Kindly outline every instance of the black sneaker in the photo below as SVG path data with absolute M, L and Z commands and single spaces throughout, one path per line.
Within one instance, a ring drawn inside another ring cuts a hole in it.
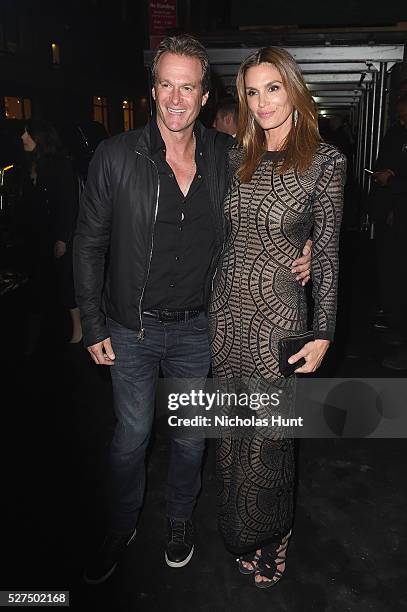
M 190 520 L 186 521 L 168 518 L 168 539 L 167 548 L 165 554 L 165 559 L 168 566 L 176 568 L 186 566 L 192 557 L 194 551 L 193 536 L 193 526 Z
M 132 532 L 122 533 L 113 531 L 109 531 L 106 536 L 101 547 L 95 553 L 84 573 L 84 579 L 86 583 L 95 585 L 103 582 L 112 575 L 126 547 L 134 537 L 136 533 L 136 528 Z

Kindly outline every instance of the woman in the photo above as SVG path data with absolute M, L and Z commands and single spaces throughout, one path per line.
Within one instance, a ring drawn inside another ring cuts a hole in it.
M 298 256 L 305 241 L 313 234 L 312 268 L 314 308 L 313 332 L 315 340 L 308 342 L 300 352 L 290 358 L 290 362 L 305 358 L 305 364 L 295 370 L 300 373 L 314 372 L 320 364 L 334 335 L 338 265 L 337 251 L 341 217 L 346 163 L 343 155 L 333 147 L 322 143 L 318 131 L 315 107 L 299 69 L 293 58 L 283 49 L 270 47 L 261 49 L 248 57 L 240 67 L 237 79 L 239 102 L 238 146 L 231 152 L 231 161 L 236 169 L 224 207 L 227 238 L 214 289 L 210 311 L 211 340 L 214 378 L 224 387 L 247 391 L 278 389 L 284 398 L 286 411 L 293 403 L 295 375 L 285 379 L 280 375 L 278 360 L 278 339 L 307 331 L 307 313 L 304 289 L 291 274 L 290 262 Z M 256 587 L 266 588 L 275 584 L 284 573 L 286 552 L 293 522 L 294 466 L 293 439 L 285 437 L 283 428 L 272 431 L 267 427 L 241 437 L 235 436 L 232 430 L 224 430 L 217 449 L 217 470 L 221 484 L 219 526 L 227 547 L 238 555 L 239 568 L 242 573 L 253 574 Z M 257 409 L 256 418 L 269 417 L 277 412 L 272 406 Z
M 58 134 L 51 124 L 43 120 L 29 120 L 21 137 L 24 149 L 27 154 L 28 174 L 23 191 L 22 211 L 28 260 L 30 266 L 29 281 L 30 305 L 30 323 L 29 336 L 26 354 L 33 352 L 39 339 L 41 314 L 45 311 L 51 298 L 49 288 L 52 284 L 53 275 L 55 268 L 60 300 L 69 311 L 72 325 L 71 343 L 78 343 L 82 338 L 82 333 L 79 312 L 75 302 L 72 268 L 72 252 L 71 247 L 78 206 L 78 182 L 69 159 L 63 153 Z

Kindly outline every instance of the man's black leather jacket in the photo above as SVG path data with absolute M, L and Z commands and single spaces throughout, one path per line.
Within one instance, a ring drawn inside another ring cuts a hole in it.
M 124 133 L 106 140 L 99 145 L 91 162 L 85 188 L 81 200 L 79 215 L 74 241 L 74 267 L 76 298 L 81 314 L 85 345 L 90 346 L 107 338 L 106 316 L 143 335 L 142 311 L 144 293 L 148 277 L 153 248 L 153 236 L 158 207 L 160 184 L 156 166 L 152 158 L 150 124 L 143 129 Z M 207 305 L 212 281 L 223 244 L 223 200 L 229 180 L 228 151 L 233 141 L 231 137 L 206 128 L 198 122 L 194 129 L 199 131 L 203 147 L 203 160 L 207 167 L 206 176 L 216 233 L 215 252 L 206 281 L 204 297 Z

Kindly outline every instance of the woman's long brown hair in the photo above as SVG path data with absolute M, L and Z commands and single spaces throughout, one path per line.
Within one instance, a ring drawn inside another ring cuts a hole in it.
M 293 125 L 282 146 L 284 150 L 284 156 L 281 164 L 278 168 L 278 172 L 282 173 L 293 168 L 302 173 L 311 165 L 314 154 L 321 140 L 318 128 L 316 107 L 299 68 L 292 56 L 282 48 L 270 47 L 265 47 L 248 56 L 239 69 L 236 83 L 239 100 L 239 114 L 237 134 L 237 141 L 244 149 L 244 159 L 237 173 L 240 180 L 245 183 L 249 182 L 253 174 L 260 162 L 266 148 L 266 141 L 264 131 L 255 120 L 248 107 L 245 83 L 245 76 L 248 69 L 263 63 L 272 64 L 279 72 L 290 101 L 298 113 L 298 120 Z

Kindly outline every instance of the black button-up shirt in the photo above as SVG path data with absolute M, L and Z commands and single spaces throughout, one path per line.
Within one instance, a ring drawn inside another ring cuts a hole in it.
M 160 183 L 160 193 L 154 233 L 153 254 L 143 302 L 143 309 L 162 308 L 177 310 L 200 307 L 203 303 L 204 285 L 214 251 L 215 239 L 215 232 L 205 175 L 202 147 L 198 133 L 196 133 L 196 173 L 186 197 L 180 189 L 175 176 L 165 157 L 165 145 L 155 121 L 152 126 L 153 158 L 158 170 Z

